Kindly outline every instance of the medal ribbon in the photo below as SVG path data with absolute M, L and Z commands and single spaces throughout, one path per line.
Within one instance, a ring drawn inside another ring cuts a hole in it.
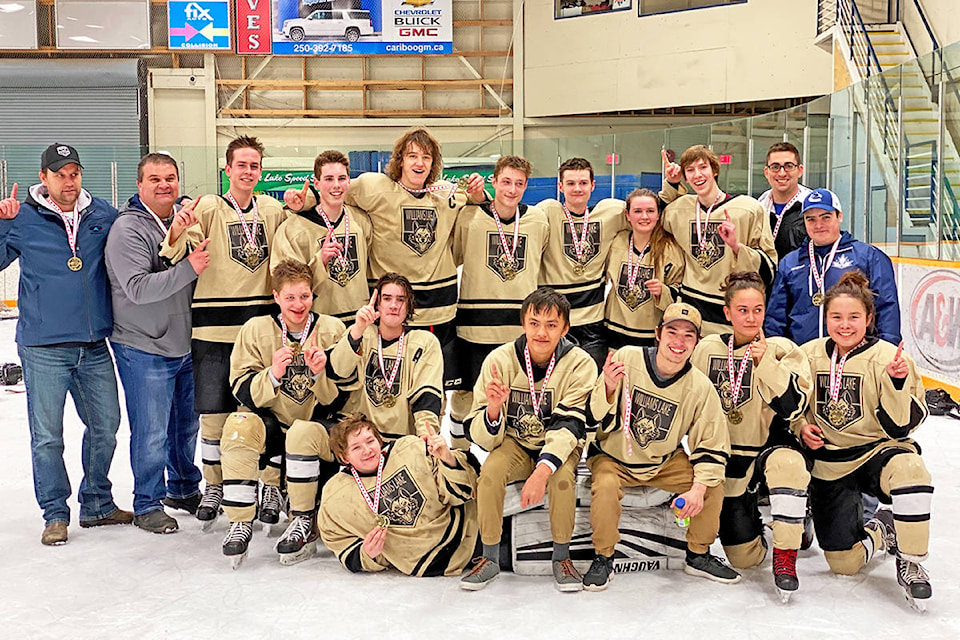
M 344 234 L 345 234 L 343 254 L 337 258 L 338 262 L 346 269 L 349 265 L 346 255 L 348 255 L 350 242 L 350 229 L 349 216 L 344 208 L 341 215 L 344 220 Z M 316 207 L 329 232 L 334 232 L 335 226 L 323 209 L 319 201 Z M 317 181 L 314 177 L 314 184 L 319 190 Z
M 712 212 L 725 196 L 724 191 L 719 191 L 717 197 L 712 205 L 706 210 L 705 219 L 702 229 L 701 226 L 701 216 L 702 206 L 698 199 L 696 202 L 696 217 L 695 221 L 698 240 L 698 247 L 701 251 L 705 249 L 706 245 L 706 236 L 709 225 L 709 218 Z
M 491 208 L 498 232 L 502 249 L 508 260 L 513 264 L 518 242 L 519 222 L 519 209 L 515 214 L 513 235 L 512 248 L 508 250 L 506 238 L 500 218 L 493 204 L 491 202 Z
M 305 343 L 309 337 L 312 323 L 312 318 L 308 312 L 307 318 L 301 337 L 301 343 Z M 282 314 L 279 314 L 279 320 L 281 325 L 282 333 L 281 337 L 282 339 L 282 346 L 286 347 L 288 343 L 287 337 L 288 329 Z
M 830 374 L 830 400 L 835 403 L 839 398 L 839 394 L 842 381 L 842 372 L 848 355 L 865 344 L 866 340 L 861 340 L 859 344 L 845 354 L 837 361 L 838 349 L 836 345 L 831 355 Z
M 635 247 L 631 238 L 628 249 L 627 279 L 628 291 L 634 290 L 640 271 L 641 261 L 649 250 L 649 243 L 639 252 L 639 256 L 637 260 L 636 267 L 634 267 L 633 260 L 635 252 Z
M 579 264 L 583 264 L 582 257 L 586 247 L 588 236 L 590 211 L 588 207 L 584 213 L 580 237 L 578 239 L 574 221 L 572 215 L 565 204 L 561 204 L 562 208 L 569 226 L 573 243 L 573 248 Z
M 62 209 L 54 202 L 52 198 L 44 198 L 45 202 L 49 208 L 57 213 L 61 218 L 65 226 L 68 241 L 73 257 L 77 256 L 76 248 L 79 225 L 79 217 L 77 209 L 77 204 L 75 204 L 74 209 L 70 214 L 64 213 Z
M 457 190 L 457 184 L 454 183 L 449 186 L 439 185 L 427 186 L 421 189 L 410 189 L 399 181 L 395 181 L 399 186 L 412 195 L 421 195 L 427 193 L 445 191 L 449 191 L 448 200 L 452 200 Z
M 232 205 L 240 221 L 243 233 L 249 244 L 257 248 L 256 233 L 258 222 L 258 205 L 255 197 L 251 199 L 253 214 L 252 223 L 248 226 L 241 208 L 232 194 L 228 190 L 226 197 Z
M 624 372 L 622 398 L 623 396 L 624 415 L 622 423 L 622 428 L 624 439 L 626 443 L 626 449 L 628 457 L 633 455 L 632 442 L 632 436 L 629 429 L 632 422 L 632 398 L 630 392 L 629 376 Z
M 797 192 L 794 195 L 783 207 L 781 210 L 781 214 L 777 216 L 777 221 L 772 231 L 773 238 L 776 238 L 780 227 L 787 210 L 791 208 L 793 204 L 799 200 L 802 192 L 802 190 L 798 188 Z M 775 211 L 773 207 L 774 204 L 773 199 L 771 194 L 767 203 L 767 207 L 768 213 Z
M 728 343 L 728 370 L 729 380 L 731 387 L 731 410 L 735 409 L 738 398 L 739 398 L 742 385 L 742 381 L 751 356 L 752 344 L 748 346 L 745 351 L 738 371 L 735 371 L 734 350 L 734 337 L 732 334 Z
M 396 358 L 388 378 L 382 352 L 383 348 L 381 336 L 378 331 L 378 359 L 382 375 L 384 375 L 388 393 L 392 393 L 393 384 L 399 369 L 400 363 L 402 357 L 405 332 L 402 332 L 399 338 Z
M 382 485 L 382 475 L 384 464 L 384 457 L 382 452 L 379 457 L 374 495 L 372 498 L 364 486 L 360 478 L 355 469 L 351 466 L 351 472 L 366 503 L 375 515 L 379 515 L 378 511 L 378 507 L 380 500 Z
M 524 351 L 526 369 L 531 397 L 531 402 L 534 413 L 539 419 L 540 415 L 540 406 L 544 398 L 548 383 L 554 369 L 556 361 L 556 353 L 552 355 L 541 385 L 541 391 L 539 397 L 536 395 L 535 387 L 532 363 L 529 352 L 529 348 L 525 344 Z
M 813 239 L 808 242 L 808 251 L 810 262 L 810 268 L 811 274 L 818 288 L 819 293 L 824 294 L 824 287 L 825 275 L 831 266 L 839 246 L 840 237 L 834 243 L 824 263 L 823 271 L 819 273 L 816 263 L 816 258 L 814 248 Z
M 141 199 L 141 203 L 146 211 L 153 218 L 155 222 L 158 226 L 162 234 L 166 235 L 167 231 L 168 231 L 161 218 L 147 206 Z

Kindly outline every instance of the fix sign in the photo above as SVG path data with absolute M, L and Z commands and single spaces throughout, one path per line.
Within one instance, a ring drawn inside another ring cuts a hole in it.
M 270 0 L 237 0 L 237 54 L 270 54 L 272 50 Z

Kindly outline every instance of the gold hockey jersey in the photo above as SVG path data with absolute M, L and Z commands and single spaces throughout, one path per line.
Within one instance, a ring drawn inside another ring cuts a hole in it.
M 614 238 L 607 257 L 606 278 L 612 285 L 606 301 L 604 319 L 605 327 L 618 337 L 621 344 L 652 344 L 655 338 L 655 331 L 665 310 L 676 298 L 684 272 L 684 256 L 672 245 L 667 245 L 659 270 L 655 268 L 653 258 L 649 250 L 641 254 L 632 243 L 632 231 L 626 230 L 621 232 Z M 643 285 L 645 281 L 656 278 L 663 284 L 660 299 L 655 299 Z M 639 269 L 633 289 L 629 285 L 629 252 L 633 253 L 633 269 Z
M 812 476 L 825 480 L 835 480 L 851 473 L 884 447 L 895 444 L 919 451 L 919 446 L 908 436 L 926 419 L 928 411 L 923 385 L 914 360 L 905 352 L 901 355 L 908 364 L 908 376 L 897 383 L 886 373 L 885 368 L 894 358 L 897 347 L 887 342 L 874 337 L 848 355 L 843 368 L 837 402 L 833 402 L 830 393 L 830 361 L 835 344 L 831 338 L 814 339 L 800 347 L 808 359 L 813 378 L 814 394 L 806 415 L 806 423 L 815 424 L 821 429 L 825 445 L 819 449 L 807 450 L 814 461 Z M 798 421 L 794 426 L 798 431 L 801 425 Z
M 424 327 L 451 321 L 455 318 L 457 299 L 457 271 L 452 252 L 453 231 L 460 211 L 467 203 L 467 195 L 459 191 L 449 198 L 451 183 L 439 182 L 430 185 L 446 188 L 417 197 L 382 173 L 365 173 L 352 182 L 344 202 L 365 211 L 371 220 L 373 235 L 370 251 L 368 277 L 373 282 L 386 272 L 396 272 L 408 277 L 413 287 L 416 299 L 416 311 L 410 326 Z
M 729 433 L 731 448 L 731 457 L 726 467 L 725 495 L 731 497 L 743 495 L 753 475 L 756 457 L 768 447 L 782 445 L 800 450 L 800 442 L 790 429 L 790 424 L 801 417 L 806 410 L 813 387 L 805 354 L 790 340 L 780 337 L 766 338 L 767 348 L 758 366 L 750 358 L 744 370 L 741 386 L 735 408 L 732 402 L 732 386 L 728 365 L 728 334 L 707 336 L 698 344 L 690 360 L 692 366 L 707 375 L 719 395 L 722 410 L 726 413 L 726 423 Z M 734 371 L 738 377 L 748 343 L 734 349 Z M 729 413 L 734 409 L 734 416 L 732 420 Z
M 688 363 L 680 372 L 665 381 L 658 377 L 655 366 L 656 348 L 627 346 L 613 352 L 613 359 L 624 363 L 626 375 L 620 379 L 613 398 L 608 399 L 602 374 L 596 381 L 591 393 L 588 418 L 600 422 L 595 441 L 587 455 L 606 454 L 630 470 L 639 481 L 654 478 L 660 468 L 675 452 L 683 447 L 682 438 L 687 435 L 690 461 L 694 470 L 694 480 L 709 487 L 718 486 L 724 479 L 724 469 L 730 454 L 730 441 L 719 399 L 708 378 Z M 623 431 L 625 386 L 631 400 L 629 432 L 631 440 L 629 450 Z
M 332 258 L 324 268 L 321 257 L 321 248 L 327 237 L 328 230 L 322 218 L 315 210 L 306 210 L 291 215 L 280 226 L 275 237 L 270 261 L 271 271 L 284 259 L 293 259 L 308 264 L 313 274 L 313 291 L 315 296 L 312 308 L 314 312 L 332 316 L 346 323 L 351 322 L 357 310 L 369 301 L 370 293 L 367 278 L 367 264 L 372 235 L 369 219 L 364 213 L 344 206 L 344 211 L 334 227 L 334 235 L 339 242 L 346 247 L 346 228 L 349 223 L 350 240 L 343 260 Z
M 538 462 L 545 462 L 554 470 L 558 469 L 585 437 L 586 421 L 586 402 L 597 376 L 595 364 L 587 353 L 567 339 L 562 339 L 555 352 L 555 365 L 545 390 L 542 378 L 545 372 L 534 368 L 535 391 L 540 402 L 538 419 L 534 411 L 523 351 L 526 344 L 526 336 L 521 336 L 517 340 L 498 347 L 484 360 L 479 378 L 475 385 L 473 407 L 464 422 L 464 429 L 469 439 L 485 450 L 492 451 L 507 437 L 514 439 Z M 486 417 L 486 386 L 492 379 L 492 367 L 495 363 L 499 379 L 509 386 L 511 391 L 497 424 L 490 424 Z
M 457 317 L 457 333 L 463 339 L 476 344 L 502 344 L 515 339 L 522 333 L 520 311 L 524 298 L 537 289 L 542 257 L 547 244 L 549 230 L 546 218 L 540 209 L 520 204 L 518 209 L 519 215 L 502 224 L 507 246 L 512 250 L 514 230 L 519 224 L 516 251 L 511 262 L 504 252 L 490 205 L 471 205 L 464 208 L 457 223 L 454 239 L 454 260 L 462 267 Z
M 272 244 L 276 231 L 286 217 L 286 212 L 278 201 L 266 195 L 256 196 L 258 211 L 258 222 L 253 232 L 255 240 L 252 251 L 234 207 L 222 196 L 208 195 L 200 198 L 194 211 L 199 223 L 184 231 L 173 246 L 169 245 L 170 231 L 161 244 L 160 257 L 175 263 L 184 258 L 205 238 L 209 238 L 210 265 L 198 276 L 192 304 L 193 338 L 210 342 L 233 343 L 243 323 L 252 318 L 268 314 L 276 310 L 273 299 L 269 264 Z M 252 221 L 252 207 L 244 215 L 248 228 Z
M 625 202 L 610 198 L 601 200 L 596 206 L 589 210 L 588 226 L 585 235 L 583 228 L 584 215 L 571 214 L 574 224 L 577 243 L 585 236 L 586 240 L 579 258 L 574 243 L 574 237 L 560 202 L 551 198 L 543 201 L 536 206 L 544 211 L 550 228 L 549 240 L 541 267 L 540 284 L 551 287 L 566 296 L 571 305 L 570 326 L 581 326 L 602 321 L 606 282 L 604 271 L 606 256 L 614 237 L 623 229 L 630 229 L 624 214 Z
M 315 379 L 305 362 L 302 350 L 309 344 L 310 339 L 304 337 L 296 342 L 291 334 L 287 336 L 288 347 L 295 343 L 302 347 L 275 388 L 270 378 L 270 370 L 274 353 L 283 346 L 281 325 L 277 317 L 272 315 L 254 318 L 246 322 L 241 329 L 231 354 L 230 378 L 233 394 L 243 406 L 250 410 L 269 409 L 284 425 L 291 425 L 296 419 L 313 420 L 316 407 L 327 408 L 338 398 L 339 390 L 329 376 L 330 367 Z M 326 352 L 329 358 L 332 350 L 346 331 L 344 324 L 333 317 L 311 313 L 310 335 L 316 337 L 316 344 Z
M 723 313 L 723 294 L 721 287 L 728 274 L 735 271 L 758 271 L 769 291 L 775 274 L 777 257 L 769 224 L 769 218 L 760 203 L 751 197 L 727 194 L 726 198 L 715 206 L 709 217 L 709 224 L 705 219 L 701 219 L 701 231 L 706 224 L 705 248 L 701 251 L 696 226 L 697 195 L 685 195 L 672 202 L 663 213 L 663 227 L 673 234 L 685 254 L 685 268 L 680 290 L 681 300 L 699 308 L 703 318 L 702 335 L 731 332 L 731 328 Z M 718 228 L 725 219 L 725 211 L 735 225 L 741 249 L 736 257 L 719 235 Z
M 406 435 L 426 435 L 428 426 L 439 434 L 442 391 L 443 361 L 439 342 L 433 334 L 425 330 L 409 329 L 405 332 L 400 364 L 392 385 L 388 390 L 386 381 L 397 359 L 399 340 L 383 341 L 383 359 L 386 375 L 381 370 L 378 354 L 378 326 L 372 325 L 367 328 L 358 344 L 353 345 L 348 331 L 333 350 L 331 357 L 332 375 L 341 387 L 352 391 L 344 409 L 345 413 L 362 412 L 376 425 L 387 441 Z
M 429 454 L 423 441 L 416 436 L 405 436 L 386 447 L 378 512 L 389 519 L 383 551 L 377 558 L 370 558 L 362 548 L 364 538 L 376 525 L 376 517 L 362 495 L 351 472 L 345 468 L 324 485 L 318 517 L 321 540 L 351 572 L 372 572 L 392 567 L 409 576 L 457 576 L 471 559 L 478 537 L 475 496 L 478 473 L 476 462 L 466 451 L 452 451 L 457 464 L 452 468 Z M 360 478 L 372 499 L 375 492 L 376 478 L 376 473 Z

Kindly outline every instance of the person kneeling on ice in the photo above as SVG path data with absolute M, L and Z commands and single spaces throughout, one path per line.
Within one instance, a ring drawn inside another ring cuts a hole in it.
M 562 591 L 582 590 L 581 576 L 571 561 L 569 547 L 575 523 L 576 489 L 575 471 L 580 459 L 585 435 L 586 402 L 597 375 L 596 365 L 588 354 L 565 337 L 569 328 L 570 304 L 564 296 L 547 287 L 541 287 L 524 298 L 520 312 L 524 335 L 495 349 L 484 360 L 474 391 L 473 407 L 464 424 L 467 438 L 490 453 L 482 466 L 477 496 L 483 552 L 462 575 L 460 586 L 466 590 L 480 590 L 499 575 L 499 549 L 502 532 L 504 500 L 507 483 L 525 479 L 520 502 L 524 508 L 539 504 L 547 491 L 551 532 L 553 540 L 552 566 L 557 588 Z
M 911 605 L 922 612 L 932 593 L 929 577 L 920 563 L 927 558 L 932 492 L 931 477 L 920 456 L 920 446 L 908 436 L 925 420 L 928 412 L 923 385 L 913 359 L 899 348 L 875 336 L 875 295 L 866 278 L 860 271 L 846 272 L 824 297 L 824 313 L 829 337 L 812 340 L 801 347 L 808 357 L 814 380 L 815 394 L 799 434 L 814 460 L 810 496 L 817 538 L 832 572 L 845 575 L 857 574 L 878 551 L 896 555 L 897 579 Z M 877 497 L 881 503 L 892 504 L 892 509 L 878 509 L 871 520 L 862 525 L 861 493 Z
M 231 355 L 230 377 L 232 391 L 243 410 L 228 415 L 221 443 L 221 460 L 224 483 L 223 506 L 231 524 L 222 546 L 223 554 L 233 558 L 235 568 L 243 560 L 252 536 L 253 519 L 258 510 L 257 493 L 259 470 L 271 466 L 276 472 L 263 476 L 278 481 L 264 483 L 259 509 L 259 519 L 266 524 L 277 524 L 284 501 L 282 490 L 282 461 L 286 431 L 295 420 L 321 420 L 339 411 L 346 399 L 346 392 L 339 391 L 328 375 L 329 353 L 347 330 L 343 323 L 329 316 L 312 313 L 312 274 L 307 264 L 285 259 L 273 271 L 273 296 L 281 311 L 278 316 L 260 316 L 247 321 L 240 330 Z M 336 472 L 336 468 L 327 469 L 326 478 Z M 288 531 L 277 544 L 282 546 Z
M 701 314 L 685 302 L 668 306 L 656 331 L 657 347 L 625 346 L 609 355 L 590 397 L 589 413 L 601 423 L 586 459 L 592 476 L 590 514 L 596 556 L 583 579 L 584 589 L 598 591 L 606 588 L 611 577 L 616 544 L 620 541 L 618 528 L 623 488 L 645 485 L 680 494 L 674 502 L 680 520 L 689 518 L 685 573 L 725 583 L 739 583 L 741 575 L 708 552 L 717 535 L 723 498 L 724 469 L 731 449 L 720 401 L 708 378 L 688 363 L 700 336 Z M 689 457 L 681 444 L 685 435 L 688 439 Z
M 444 437 L 430 429 L 427 435 L 402 437 L 386 445 L 377 427 L 362 414 L 354 412 L 334 427 L 329 434 L 330 448 L 345 468 L 328 481 L 322 492 L 318 521 L 321 539 L 347 569 L 354 573 L 382 571 L 392 566 L 404 574 L 423 577 L 459 574 L 475 552 L 478 530 L 475 497 L 479 464 L 469 452 L 450 449 Z

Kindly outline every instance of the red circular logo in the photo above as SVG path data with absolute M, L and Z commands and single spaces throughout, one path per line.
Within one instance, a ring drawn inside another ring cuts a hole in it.
M 932 366 L 945 372 L 960 372 L 960 275 L 955 270 L 939 269 L 926 274 L 916 286 L 910 300 L 910 329 L 919 354 Z

